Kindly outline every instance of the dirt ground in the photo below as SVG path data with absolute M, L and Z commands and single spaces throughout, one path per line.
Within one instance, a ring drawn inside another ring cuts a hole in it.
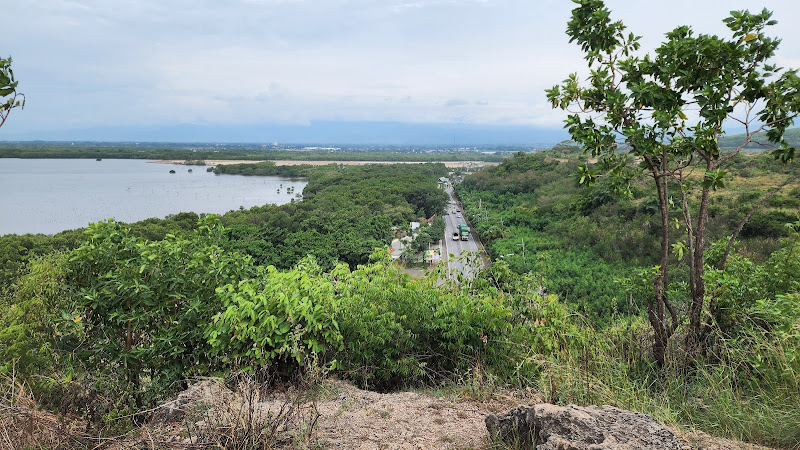
M 383 394 L 361 390 L 344 383 L 338 383 L 339 393 L 335 398 L 318 403 L 318 410 L 322 414 L 313 437 L 315 441 L 327 448 L 356 449 L 455 449 L 477 448 L 486 445 L 488 436 L 484 422 L 485 416 L 502 411 L 513 403 L 500 401 L 482 402 L 460 397 L 441 398 L 410 392 Z
M 369 450 L 388 449 L 415 450 L 427 449 L 492 450 L 504 448 L 490 443 L 484 420 L 487 415 L 501 413 L 520 404 L 535 404 L 543 400 L 535 391 L 505 393 L 494 391 L 490 393 L 461 391 L 377 393 L 356 388 L 351 383 L 326 379 L 318 387 L 298 393 L 292 388 L 283 391 L 264 388 L 252 383 L 243 383 L 233 390 L 218 380 L 205 379 L 197 382 L 169 402 L 156 409 L 150 423 L 117 438 L 98 438 L 87 431 L 85 421 L 40 411 L 32 401 L 0 406 L 0 449 L 32 448 L 173 449 L 240 448 L 349 449 Z M 684 449 L 760 450 L 768 448 L 708 436 L 704 433 L 673 430 L 685 443 Z
M 241 418 L 250 417 L 246 422 L 256 424 L 255 428 L 264 430 L 275 429 L 273 435 L 281 448 L 366 450 L 389 449 L 411 450 L 430 449 L 491 449 L 484 420 L 487 415 L 502 412 L 517 405 L 522 399 L 495 395 L 486 400 L 477 400 L 474 395 L 466 395 L 450 392 L 440 395 L 412 392 L 380 393 L 363 390 L 343 381 L 327 380 L 315 390 L 313 400 L 309 397 L 298 398 L 294 392 L 269 392 L 250 395 L 247 387 L 231 391 L 216 381 L 206 380 L 193 386 L 173 400 L 173 406 L 182 413 L 156 414 L 150 425 L 143 428 L 139 436 L 130 436 L 125 445 L 142 443 L 143 435 L 152 442 L 174 447 L 221 441 L 219 431 L 246 427 Z M 291 416 L 280 420 L 280 416 L 290 410 Z M 531 397 L 527 403 L 534 403 L 538 400 Z
M 504 412 L 520 404 L 535 404 L 543 401 L 540 394 L 533 391 L 517 392 L 505 394 L 495 391 L 489 395 L 479 392 L 442 392 L 441 394 L 412 392 L 380 393 L 360 389 L 347 382 L 326 380 L 316 394 L 315 401 L 299 401 L 292 405 L 294 417 L 284 423 L 280 441 L 289 448 L 367 450 L 397 449 L 401 450 L 464 449 L 486 450 L 504 448 L 491 444 L 484 422 L 486 416 Z M 217 428 L 229 429 L 228 421 L 219 419 L 230 416 L 241 417 L 241 410 L 255 411 L 254 416 L 269 419 L 260 425 L 265 428 L 283 411 L 287 411 L 287 394 L 265 395 L 248 408 L 242 400 L 248 396 L 242 392 L 221 394 L 221 384 L 205 380 L 202 394 L 182 407 L 188 410 L 197 410 L 197 405 L 210 405 L 215 414 L 204 413 L 199 416 L 201 420 L 193 425 L 186 423 L 197 420 L 198 416 L 186 416 L 181 424 L 173 423 L 174 429 L 181 437 L 172 443 L 192 444 L 198 441 L 187 441 L 184 431 L 217 422 Z M 702 432 L 684 432 L 673 430 L 685 443 L 685 449 L 704 449 L 737 450 L 766 448 L 718 438 L 713 438 Z M 206 434 L 202 441 L 215 440 Z M 203 435 L 195 430 L 195 436 Z

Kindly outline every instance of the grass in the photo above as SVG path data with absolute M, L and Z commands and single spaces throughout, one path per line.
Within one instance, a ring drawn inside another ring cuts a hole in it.
M 785 448 L 800 449 L 800 388 L 797 377 L 774 376 L 769 373 L 749 373 L 742 363 L 735 366 L 728 362 L 712 361 L 697 364 L 688 369 L 676 363 L 661 369 L 650 368 L 636 369 L 638 363 L 631 365 L 620 363 L 618 349 L 611 348 L 601 351 L 588 348 L 585 357 L 577 357 L 572 354 L 563 353 L 550 356 L 539 378 L 539 384 L 547 401 L 558 404 L 609 405 L 644 413 L 669 426 L 691 431 L 698 429 L 715 436 L 741 441 Z M 781 343 L 774 343 L 767 351 L 775 356 L 785 354 Z M 774 365 L 787 370 L 798 363 L 787 359 Z

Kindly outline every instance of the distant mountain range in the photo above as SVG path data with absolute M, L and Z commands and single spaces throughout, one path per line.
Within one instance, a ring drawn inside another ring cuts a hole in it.
M 258 124 L 242 125 L 222 125 L 184 124 L 164 126 L 132 126 L 100 127 L 66 130 L 47 130 L 19 132 L 7 126 L 0 130 L 0 141 L 62 141 L 129 142 L 219 143 L 266 143 L 320 145 L 388 145 L 407 146 L 420 145 L 457 146 L 516 145 L 538 147 L 547 147 L 570 138 L 567 130 L 514 125 L 510 126 L 436 123 L 376 122 L 350 122 L 318 121 L 305 125 Z M 734 148 L 742 142 L 744 134 L 730 134 L 719 139 L 721 148 Z M 796 147 L 800 146 L 800 127 L 786 130 L 785 137 L 788 143 Z M 768 144 L 765 134 L 759 133 L 755 140 L 761 143 Z M 747 149 L 775 148 L 771 146 L 764 147 L 755 143 L 749 145 Z
M 550 129 L 521 126 L 503 126 L 441 123 L 425 124 L 394 122 L 344 122 L 322 121 L 304 125 L 215 125 L 185 124 L 169 126 L 136 126 L 102 127 L 68 130 L 46 130 L 26 132 L 15 132 L 7 127 L 0 132 L 0 141 L 72 141 L 140 142 L 276 143 L 282 144 L 291 143 L 355 145 L 381 144 L 386 145 L 447 145 L 462 146 L 485 145 L 515 145 L 548 146 L 569 138 L 568 132 L 561 129 Z

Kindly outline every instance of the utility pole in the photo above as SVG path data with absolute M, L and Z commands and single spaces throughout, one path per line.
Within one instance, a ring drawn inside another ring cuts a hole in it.
M 521 244 L 515 244 L 522 247 L 523 261 L 523 265 L 525 265 L 525 251 L 524 238 L 521 239 Z

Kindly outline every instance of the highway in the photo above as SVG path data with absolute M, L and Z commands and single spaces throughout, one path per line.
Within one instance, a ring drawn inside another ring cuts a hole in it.
M 461 208 L 459 204 L 453 205 L 448 205 L 447 214 L 443 216 L 446 224 L 445 237 L 444 241 L 445 249 L 443 260 L 447 262 L 448 271 L 454 276 L 460 271 L 465 278 L 472 278 L 473 274 L 483 263 L 483 257 L 477 244 L 474 238 L 474 232 L 471 228 L 469 240 L 465 241 L 453 241 L 452 238 L 454 233 L 458 232 L 458 224 L 467 222 L 463 217 L 458 218 L 456 210 Z M 449 188 L 445 190 L 453 201 L 454 199 L 452 189 Z M 450 259 L 449 254 L 455 256 Z M 460 214 L 463 216 L 463 210 Z

